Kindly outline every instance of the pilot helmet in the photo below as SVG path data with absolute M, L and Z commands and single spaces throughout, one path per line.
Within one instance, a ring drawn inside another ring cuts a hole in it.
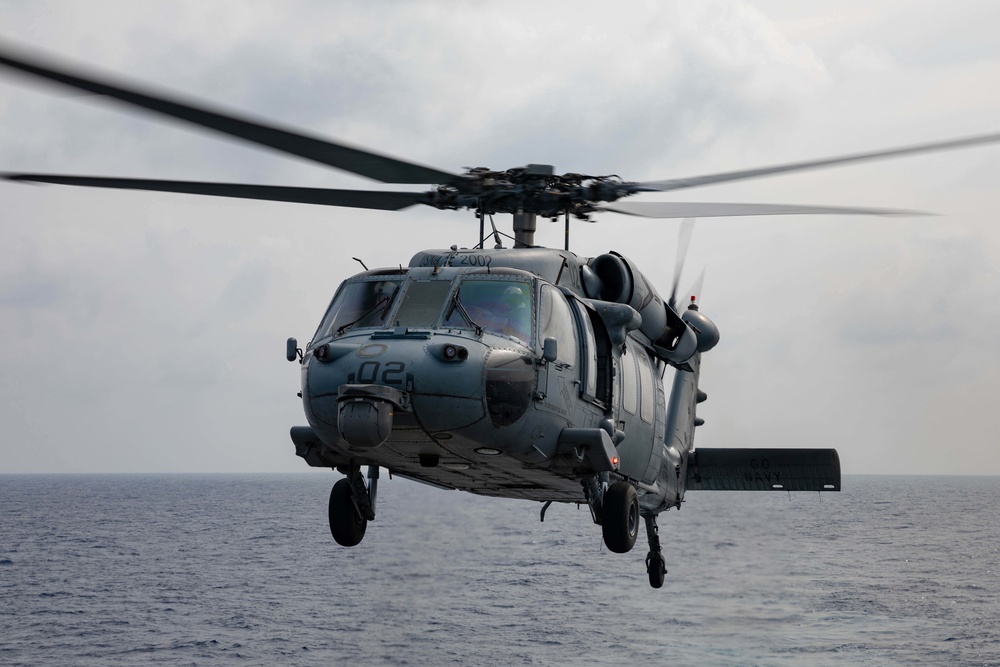
M 524 287 L 519 285 L 511 285 L 506 287 L 503 293 L 502 303 L 507 308 L 512 310 L 524 308 L 526 304 L 526 292 Z

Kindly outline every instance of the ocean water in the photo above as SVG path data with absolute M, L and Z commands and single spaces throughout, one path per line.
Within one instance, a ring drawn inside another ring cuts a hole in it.
M 643 664 L 707 665 L 1000 665 L 1000 478 L 847 476 L 840 494 L 690 493 L 682 510 L 661 514 L 660 525 L 669 574 L 663 589 L 651 590 L 646 579 L 644 531 L 631 554 L 610 554 L 585 508 L 554 504 L 541 524 L 536 503 L 487 499 L 382 477 L 377 518 L 360 547 L 345 550 L 332 541 L 326 523 L 326 502 L 335 473 L 294 475 L 166 475 L 0 476 L 0 665 L 598 665 Z

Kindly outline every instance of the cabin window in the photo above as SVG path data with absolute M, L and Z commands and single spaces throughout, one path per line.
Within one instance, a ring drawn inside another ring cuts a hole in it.
M 442 326 L 446 328 L 471 328 L 475 325 L 487 332 L 502 336 L 515 338 L 526 345 L 530 344 L 532 329 L 532 292 L 530 283 L 524 281 L 464 279 L 460 284 L 456 300 L 449 307 L 445 321 Z
M 436 323 L 447 300 L 447 296 L 452 286 L 451 281 L 438 280 L 436 281 L 420 281 L 412 282 L 406 289 L 402 297 L 400 306 L 394 318 L 395 326 L 408 327 L 433 327 Z
M 627 348 L 627 352 L 621 359 L 622 378 L 621 376 L 622 396 L 622 406 L 624 410 L 632 414 L 637 413 L 638 401 L 638 379 L 636 367 L 636 360 L 637 354 L 631 346 Z
M 640 416 L 642 420 L 647 422 L 652 423 L 654 411 L 654 400 L 655 392 L 652 373 L 649 364 L 648 354 L 644 350 L 640 350 L 635 356 L 638 363 L 639 371 L 640 397 Z
M 583 380 L 581 388 L 581 395 L 586 400 L 603 400 L 603 393 L 598 394 L 598 348 L 591 322 L 585 308 L 579 301 L 573 300 L 572 303 L 577 320 L 579 329 L 582 333 L 581 358 Z
M 384 327 L 388 315 L 398 294 L 401 280 L 386 280 L 382 279 L 345 283 L 335 297 L 325 318 L 318 331 L 317 338 L 334 335 L 340 335 L 353 328 L 374 327 Z
M 568 303 L 560 291 L 550 285 L 543 285 L 539 311 L 539 327 L 540 331 L 539 344 L 543 343 L 546 338 L 555 338 L 557 342 L 557 356 L 556 363 L 571 367 L 576 365 L 578 356 L 578 348 L 576 336 L 576 326 Z

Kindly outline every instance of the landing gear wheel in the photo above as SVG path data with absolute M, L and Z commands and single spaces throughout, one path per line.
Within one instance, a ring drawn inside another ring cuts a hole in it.
M 603 501 L 603 520 L 602 524 L 604 541 L 607 547 L 612 551 L 618 553 L 626 553 L 632 549 L 638 534 L 640 519 L 638 499 L 635 489 L 630 483 L 619 481 L 613 484 L 605 491 Z
M 349 547 L 355 546 L 361 542 L 365 534 L 368 520 L 360 515 L 353 498 L 352 486 L 349 479 L 345 478 L 336 482 L 331 491 L 329 503 L 329 523 L 332 535 L 336 542 L 342 546 Z
M 649 578 L 649 582 L 651 587 L 659 589 L 663 586 L 666 572 L 665 563 L 662 555 L 651 551 L 646 558 L 647 571 Z

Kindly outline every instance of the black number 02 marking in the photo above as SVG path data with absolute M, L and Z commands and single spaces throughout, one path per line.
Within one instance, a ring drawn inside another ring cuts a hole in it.
M 382 383 L 388 385 L 402 385 L 404 379 L 405 363 L 396 361 L 385 363 L 384 371 L 379 361 L 365 361 L 359 367 L 356 375 L 357 381 L 362 384 L 373 384 L 380 377 Z M 381 377 L 379 375 L 379 370 L 382 370 Z

